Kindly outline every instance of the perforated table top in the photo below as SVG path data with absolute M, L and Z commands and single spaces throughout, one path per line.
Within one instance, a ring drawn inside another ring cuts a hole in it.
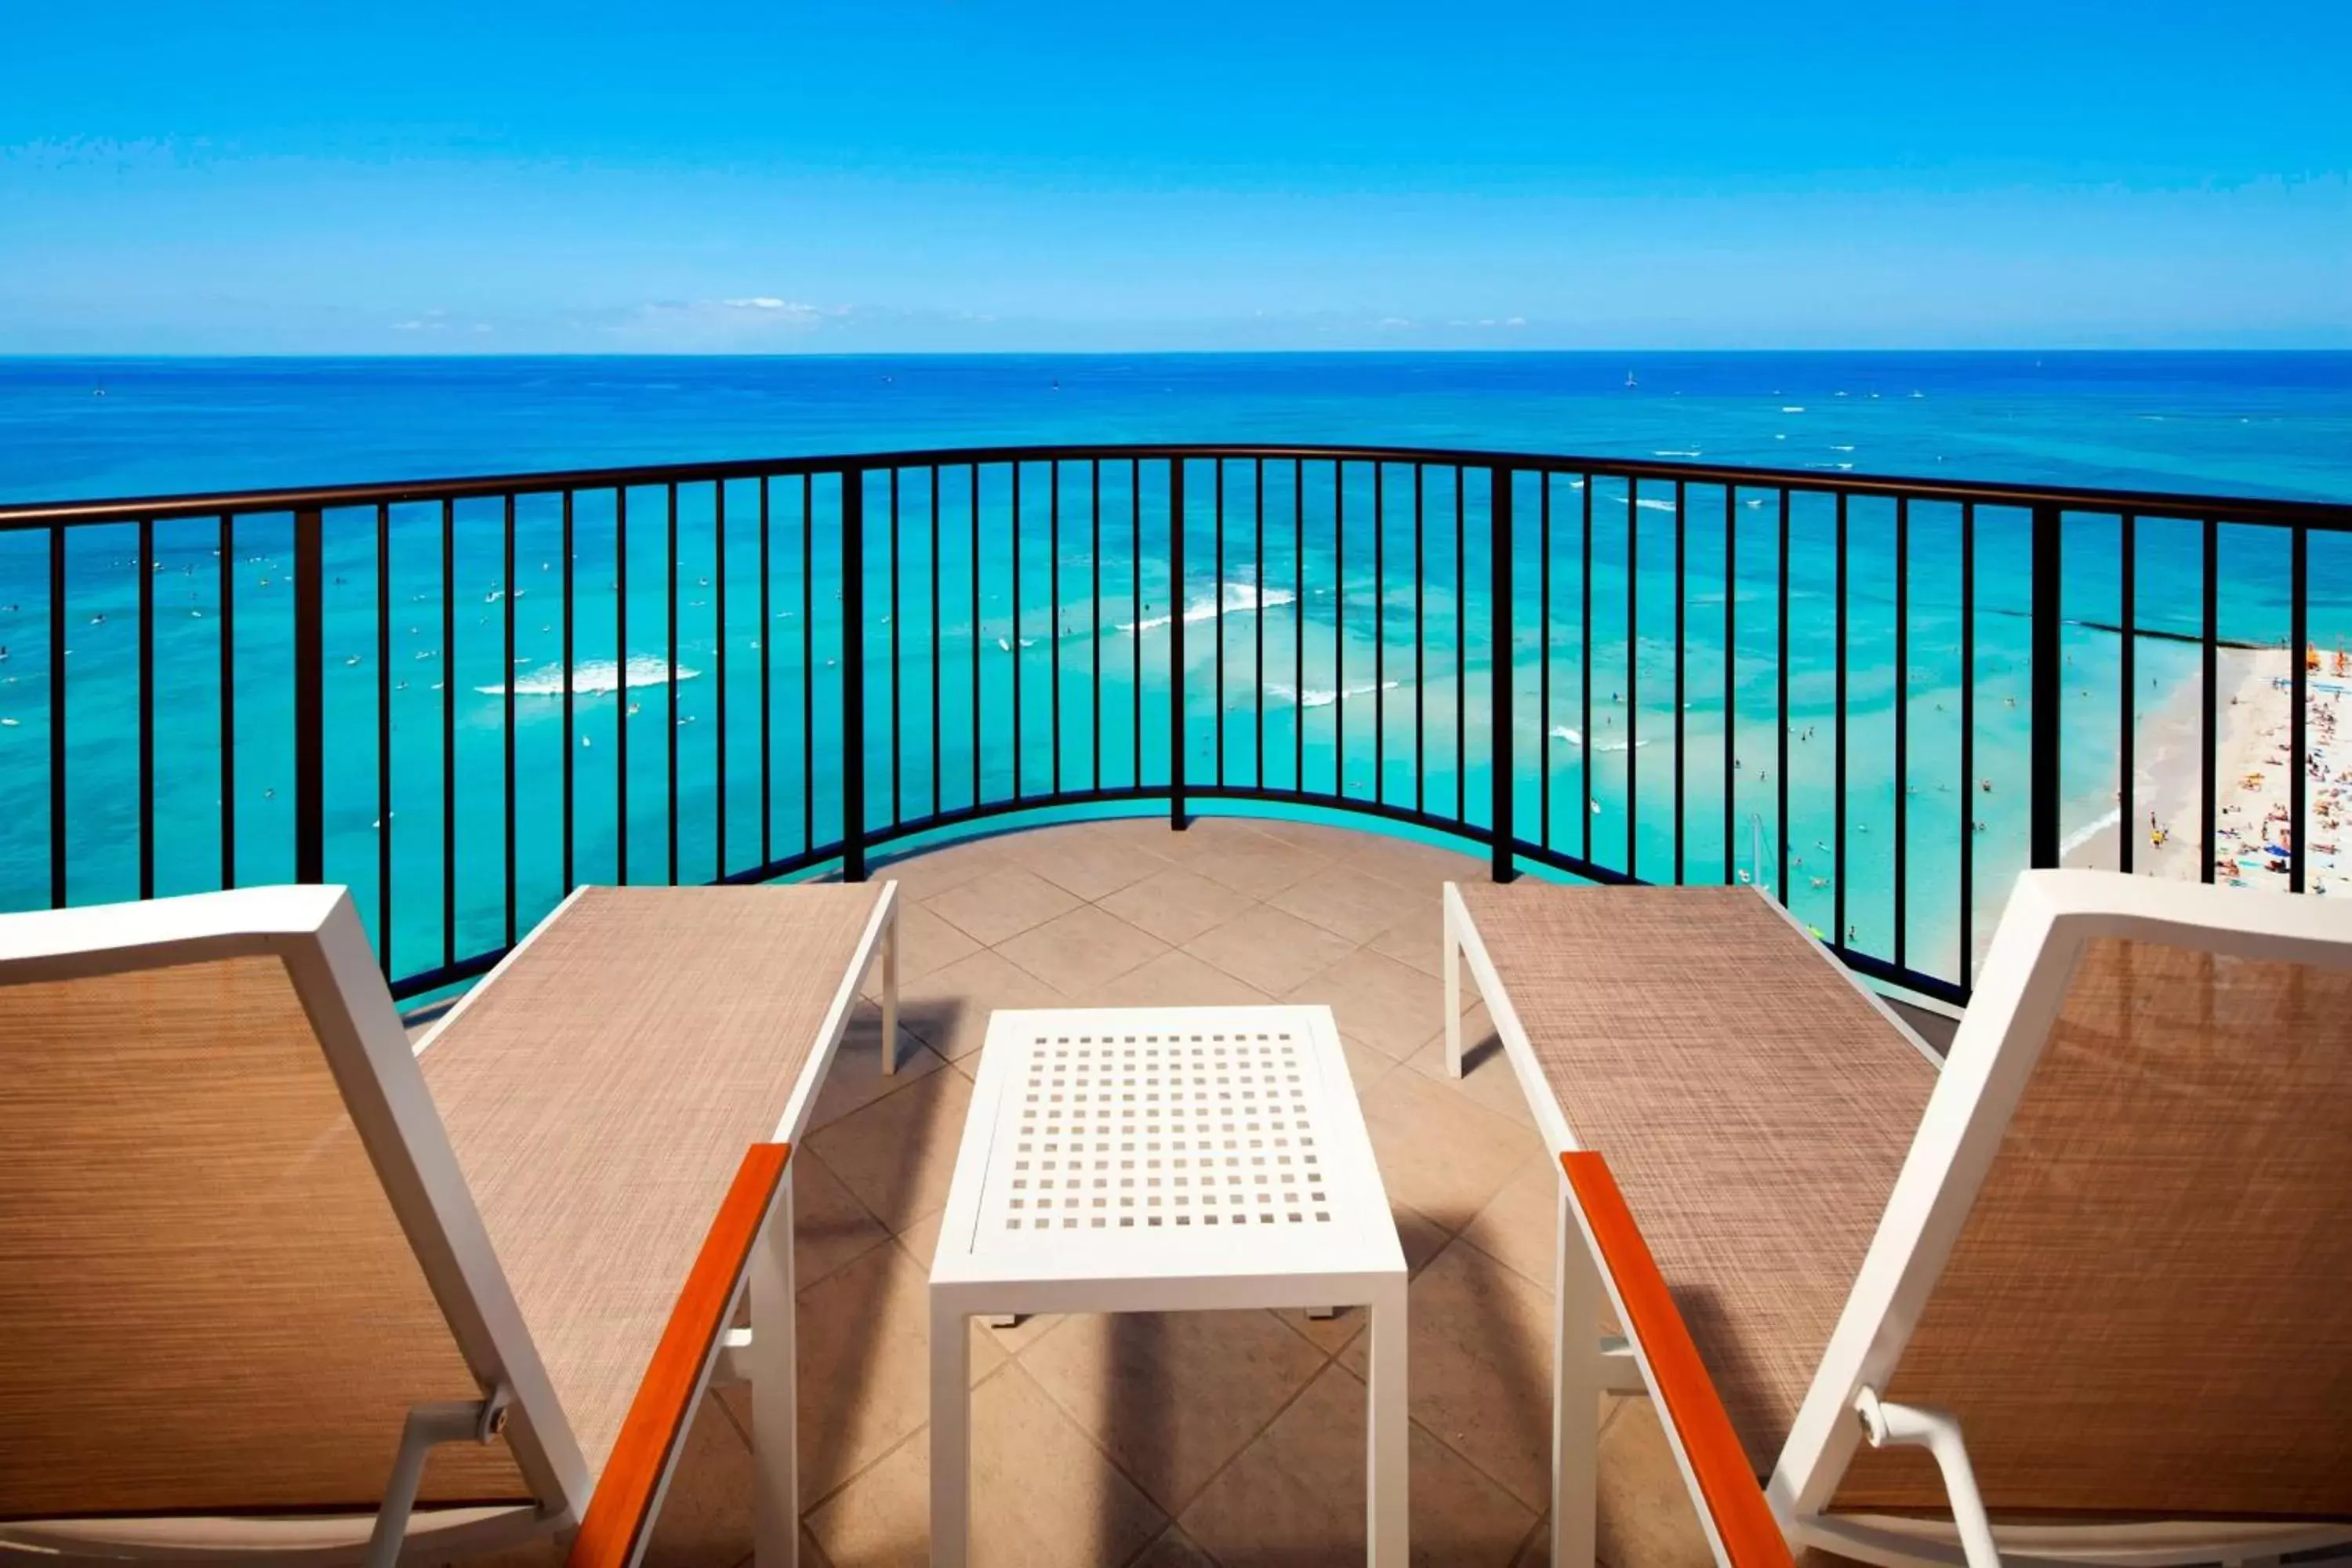
M 1326 1007 L 998 1011 L 991 1020 L 933 1275 L 934 1280 L 1359 1274 L 1402 1268 L 1401 1249 L 1331 1016 Z

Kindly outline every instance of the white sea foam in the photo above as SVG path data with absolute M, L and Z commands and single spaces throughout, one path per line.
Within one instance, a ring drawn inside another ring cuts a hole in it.
M 1783 405 L 1780 410 L 1783 414 L 1803 414 L 1806 410 L 1803 405 Z
M 1270 695 L 1293 701 L 1300 709 L 1310 710 L 1330 706 L 1339 700 L 1340 694 L 1330 689 L 1310 688 L 1301 696 L 1296 689 L 1277 682 L 1268 682 L 1266 689 Z M 1370 695 L 1376 690 L 1396 689 L 1401 683 L 1395 679 L 1390 679 L 1377 684 L 1369 683 L 1347 689 L 1345 694 L 1349 700 Z
M 626 661 L 625 679 L 612 659 L 594 659 L 579 662 L 573 668 L 572 689 L 575 696 L 612 694 L 625 685 L 630 689 L 667 684 L 671 667 L 659 656 L 634 655 Z M 512 689 L 517 696 L 561 696 L 563 689 L 562 666 L 551 662 L 515 679 Z M 505 695 L 507 689 L 502 683 L 476 686 L 477 692 L 486 695 Z M 699 670 L 680 664 L 676 674 L 680 681 L 698 678 Z
M 1853 445 L 1832 445 L 1830 449 L 1841 452 L 1851 452 L 1856 449 Z
M 2121 825 L 2121 807 L 2117 806 L 2064 838 L 2060 847 L 2061 858 L 2087 844 L 2103 832 Z
M 1249 614 L 1294 603 L 1296 596 L 1291 591 L 1278 588 L 1262 588 L 1257 584 L 1230 582 L 1223 584 L 1223 609 L 1229 615 Z M 1195 599 L 1188 605 L 1182 619 L 1189 625 L 1215 619 L 1219 610 L 1219 600 L 1213 595 Z M 1147 617 L 1139 622 L 1118 623 L 1115 629 L 1129 633 L 1168 626 L 1172 617 L 1163 615 Z
M 1637 500 L 1636 505 L 1641 509 L 1672 513 L 1675 509 L 1675 504 L 1671 501 L 1661 499 L 1642 498 Z
M 1551 735 L 1580 748 L 1584 745 L 1582 735 L 1577 729 L 1568 726 L 1556 726 L 1550 731 Z M 1603 742 L 1592 748 L 1597 753 L 1622 752 L 1629 749 L 1626 742 Z M 1653 743 L 1648 740 L 1640 740 L 1633 743 L 1635 749 L 1645 749 Z
M 1654 449 L 1654 456 L 1664 458 L 1695 458 L 1703 456 L 1701 449 Z
M 995 640 L 1001 650 L 1010 653 L 1013 649 L 1013 644 L 1009 638 L 1000 637 Z M 1024 649 L 1035 646 L 1036 639 L 1025 637 L 1019 639 L 1019 646 Z

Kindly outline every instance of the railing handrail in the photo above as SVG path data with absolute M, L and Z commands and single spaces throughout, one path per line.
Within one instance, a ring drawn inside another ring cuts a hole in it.
M 0 531 L 78 523 L 108 523 L 420 502 L 908 468 L 1102 460 L 1335 460 L 1428 465 L 1611 478 L 1666 479 L 1690 483 L 1749 486 L 1802 493 L 1888 498 L 2020 508 L 2046 507 L 2352 531 L 2352 502 L 1826 472 L 1822 470 L 1482 449 L 1342 444 L 1187 442 L 1183 443 L 1082 443 L 951 447 L 642 465 L 337 485 L 0 504 Z

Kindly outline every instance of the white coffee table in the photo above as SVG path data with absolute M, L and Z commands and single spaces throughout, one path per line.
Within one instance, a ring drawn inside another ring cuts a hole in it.
M 943 1568 L 967 1561 L 970 1499 L 969 1317 L 1046 1312 L 1370 1307 L 1367 1561 L 1382 1568 L 1404 1568 L 1407 1555 L 1406 1266 L 1330 1011 L 1325 1006 L 996 1011 L 990 1024 L 931 1274 L 931 1563 Z

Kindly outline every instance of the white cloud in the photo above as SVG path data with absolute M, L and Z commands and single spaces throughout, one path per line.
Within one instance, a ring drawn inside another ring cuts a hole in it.
M 684 351 L 718 352 L 751 350 L 821 331 L 848 313 L 846 307 L 829 308 L 775 296 L 760 295 L 713 299 L 655 300 L 609 316 L 601 328 L 605 334 L 635 347 Z
M 716 302 L 729 311 L 748 312 L 799 322 L 812 321 L 825 313 L 814 305 L 789 300 L 772 295 L 725 299 Z

